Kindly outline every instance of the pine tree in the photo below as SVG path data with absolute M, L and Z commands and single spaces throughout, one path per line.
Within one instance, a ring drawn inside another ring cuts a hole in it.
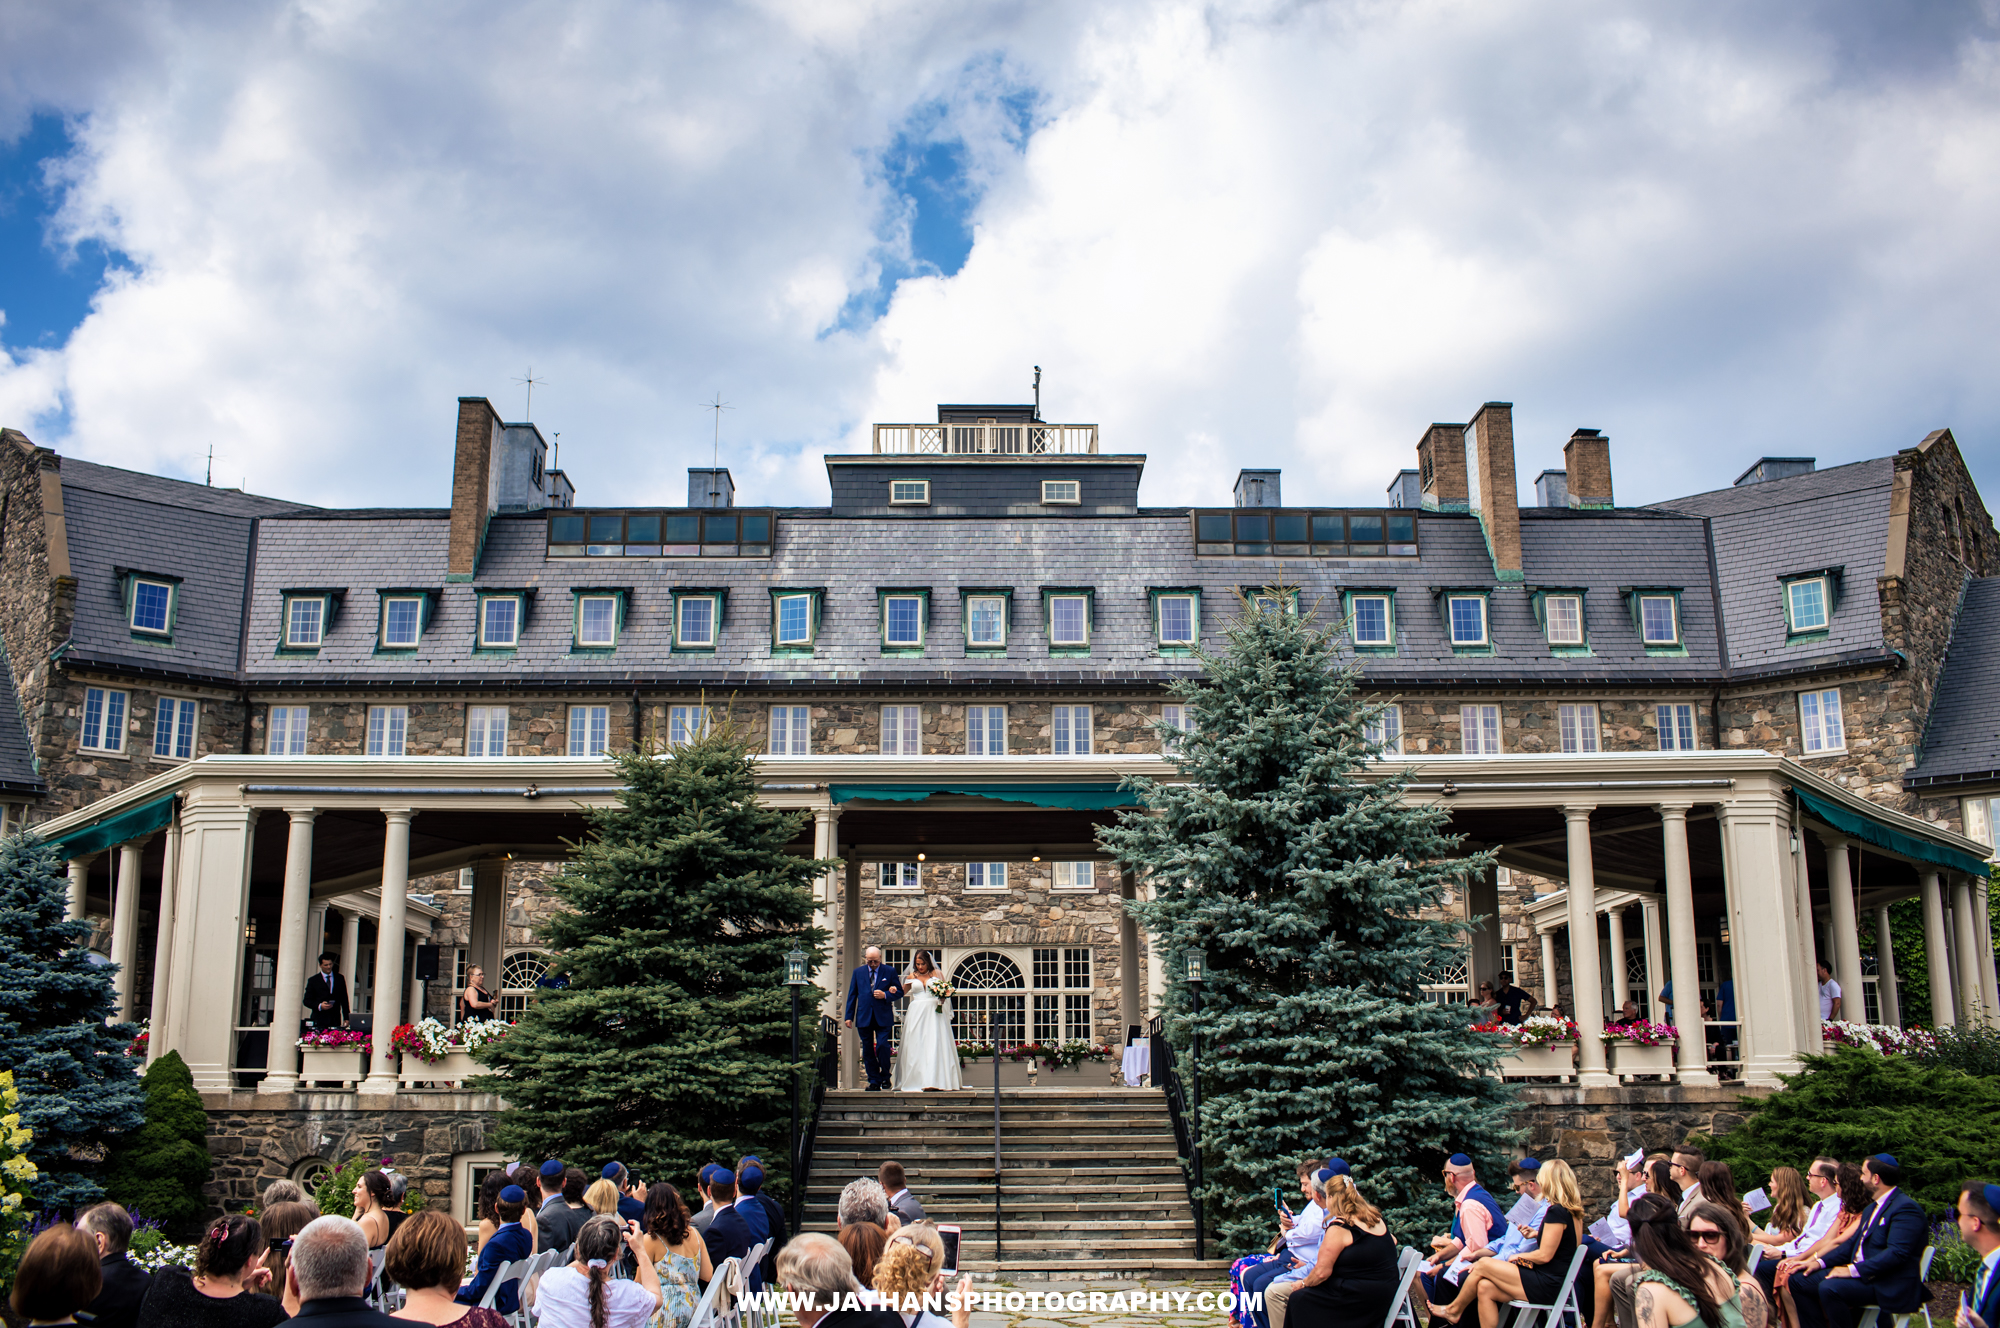
M 88 922 L 67 920 L 67 867 L 58 849 L 27 833 L 0 840 L 0 1064 L 15 1071 L 22 1123 L 34 1134 L 30 1157 L 40 1172 L 32 1190 L 41 1205 L 69 1209 L 102 1197 L 98 1166 L 85 1159 L 99 1156 L 115 1137 L 143 1124 L 142 1098 L 132 1058 L 124 1053 L 137 1031 L 132 1024 L 107 1024 L 115 1009 L 111 967 L 97 965 L 84 947 L 90 931 Z
M 814 877 L 836 865 L 789 853 L 803 818 L 759 803 L 755 764 L 733 732 L 720 730 L 661 756 L 634 753 L 617 758 L 624 789 L 618 806 L 592 813 L 592 834 L 552 886 L 565 907 L 546 924 L 552 967 L 569 975 L 567 988 L 542 990 L 510 1033 L 477 1053 L 481 1061 L 509 1077 L 475 1080 L 482 1090 L 504 1093 L 510 1105 L 497 1126 L 498 1145 L 528 1158 L 620 1160 L 639 1177 L 687 1182 L 703 1164 L 756 1153 L 776 1181 L 787 1171 L 790 1084 L 790 996 L 784 984 L 786 951 L 803 949 L 816 969 L 827 935 L 812 925 Z
M 189 1070 L 177 1052 L 169 1051 L 157 1059 L 142 1076 L 145 1105 L 145 1125 L 115 1142 L 107 1161 L 103 1182 L 108 1196 L 128 1209 L 158 1220 L 171 1231 L 183 1235 L 208 1209 L 201 1190 L 211 1176 L 212 1162 L 207 1146 L 206 1115 Z
M 1341 632 L 1314 626 L 1289 587 L 1264 593 L 1285 611 L 1243 610 L 1225 630 L 1226 648 L 1199 654 L 1206 676 L 1173 685 L 1195 720 L 1190 734 L 1161 727 L 1187 783 L 1131 780 L 1145 808 L 1099 836 L 1121 865 L 1150 879 L 1154 897 L 1130 906 L 1171 974 L 1191 949 L 1206 954 L 1207 979 L 1196 1016 L 1187 985 L 1176 977 L 1166 992 L 1167 1033 L 1185 1074 L 1191 1034 L 1199 1031 L 1204 1205 L 1227 1245 L 1242 1253 L 1261 1248 L 1271 1231 L 1270 1186 L 1292 1187 L 1295 1162 L 1306 1156 L 1339 1155 L 1405 1241 L 1444 1228 L 1450 1209 L 1437 1172 L 1444 1158 L 1460 1150 L 1499 1175 L 1512 1142 L 1512 1092 L 1490 1074 L 1499 1052 L 1493 1039 L 1472 1031 L 1465 1010 L 1431 1003 L 1420 989 L 1427 968 L 1464 949 L 1469 923 L 1440 917 L 1447 893 L 1493 864 L 1491 853 L 1461 855 L 1444 810 L 1405 802 L 1401 779 L 1363 780 L 1363 764 L 1375 751 L 1363 728 L 1381 712 L 1358 697 L 1358 670 L 1340 659 Z

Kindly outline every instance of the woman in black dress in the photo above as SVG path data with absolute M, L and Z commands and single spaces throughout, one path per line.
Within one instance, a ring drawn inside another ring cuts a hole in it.
M 1351 1328 L 1358 1324 L 1378 1324 L 1387 1318 L 1399 1284 L 1396 1243 L 1378 1209 L 1361 1197 L 1346 1163 L 1334 1158 L 1316 1175 L 1323 1189 L 1326 1218 L 1325 1234 L 1313 1267 L 1299 1289 L 1290 1294 L 1286 1315 L 1287 1328 Z
M 1552 1304 L 1571 1266 L 1583 1227 L 1583 1206 L 1573 1172 L 1565 1162 L 1557 1159 L 1544 1161 L 1539 1170 L 1540 1195 L 1550 1203 L 1540 1228 L 1538 1247 L 1501 1258 L 1483 1258 L 1474 1263 L 1463 1280 L 1458 1296 L 1447 1306 L 1428 1305 L 1432 1319 L 1456 1323 L 1476 1301 L 1481 1328 L 1496 1328 L 1511 1301 L 1523 1300 L 1533 1304 Z
M 486 1020 L 492 1018 L 496 1003 L 485 987 L 485 977 L 482 967 L 475 965 L 468 971 L 468 983 L 462 992 L 459 1004 L 459 1023 L 474 1020 Z

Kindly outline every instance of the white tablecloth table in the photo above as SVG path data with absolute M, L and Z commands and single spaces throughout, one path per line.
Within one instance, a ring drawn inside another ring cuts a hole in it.
M 1150 1073 L 1150 1039 L 1141 1039 L 1125 1047 L 1122 1061 L 1124 1081 L 1127 1086 L 1136 1087 L 1141 1086 L 1142 1079 Z

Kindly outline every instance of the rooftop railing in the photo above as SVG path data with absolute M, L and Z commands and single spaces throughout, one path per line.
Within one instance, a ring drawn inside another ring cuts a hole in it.
M 1024 456 L 1098 453 L 1098 426 L 1091 424 L 1007 423 L 979 422 L 968 423 L 877 424 L 873 426 L 873 453 L 879 454 L 996 455 Z

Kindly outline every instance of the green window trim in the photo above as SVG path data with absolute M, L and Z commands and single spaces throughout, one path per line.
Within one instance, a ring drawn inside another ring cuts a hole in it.
M 960 587 L 962 630 L 965 641 L 965 649 L 968 654 L 986 656 L 1001 656 L 1007 652 L 1011 633 L 1014 592 L 1011 587 Z M 999 642 L 975 642 L 972 638 L 972 616 L 971 601 L 977 599 L 999 599 L 1001 603 L 1001 635 Z
M 1490 656 L 1496 653 L 1492 615 L 1492 589 L 1484 586 L 1432 586 L 1430 590 L 1447 646 L 1455 656 Z M 1453 601 L 1476 600 L 1480 603 L 1480 623 L 1483 639 L 1477 643 L 1457 641 L 1452 618 Z
M 1042 613 L 1042 626 L 1051 656 L 1066 657 L 1085 657 L 1089 655 L 1094 634 L 1094 588 L 1073 586 L 1041 586 L 1040 590 Z M 1083 616 L 1084 641 L 1080 643 L 1073 642 L 1057 643 L 1053 635 L 1054 602 L 1059 599 L 1081 598 L 1083 602 Z
M 510 656 L 516 653 L 525 635 L 535 596 L 533 588 L 481 588 L 475 592 L 475 618 L 472 643 L 474 656 Z M 507 599 L 515 602 L 514 639 L 509 642 L 496 644 L 487 642 L 485 635 L 487 617 L 486 606 L 490 600 Z
M 298 657 L 315 657 L 333 632 L 345 594 L 345 589 L 315 587 L 281 588 L 281 608 L 276 655 Z M 319 600 L 322 604 L 318 641 L 311 644 L 291 644 L 292 607 L 296 602 Z
M 1544 641 L 1553 656 L 1563 658 L 1593 657 L 1594 653 L 1591 646 L 1588 618 L 1588 596 L 1585 588 L 1569 586 L 1544 586 L 1530 589 L 1531 608 Z M 1573 597 L 1577 602 L 1579 640 L 1571 642 L 1557 642 L 1549 639 L 1548 600 Z
M 1189 658 L 1201 642 L 1202 620 L 1201 588 L 1197 587 L 1155 587 L 1148 590 L 1149 605 L 1157 651 L 1163 658 Z M 1190 620 L 1191 639 L 1186 641 L 1167 641 L 1164 636 L 1162 617 L 1162 601 L 1171 598 L 1188 598 L 1192 600 Z
M 614 654 L 619 644 L 628 615 L 632 591 L 630 587 L 585 586 L 571 587 L 572 601 L 572 640 L 569 654 L 577 656 L 598 657 Z M 607 598 L 613 601 L 612 641 L 608 644 L 598 643 L 586 644 L 582 639 L 582 621 L 583 607 L 586 600 Z
M 1844 577 L 1844 565 L 1779 575 L 1776 579 L 1780 582 L 1781 608 L 1787 627 L 1787 644 L 1816 642 L 1826 639 L 1830 632 L 1831 621 L 1839 606 L 1842 596 Z M 1792 588 L 1816 581 L 1822 584 L 1823 621 L 1815 625 L 1800 626 L 1797 620 Z
M 172 646 L 174 638 L 182 594 L 183 577 L 138 569 L 116 568 L 120 583 L 123 619 L 132 639 L 138 643 Z M 164 629 L 141 628 L 134 623 L 139 585 L 143 582 L 155 587 L 164 587 L 168 593 Z
M 1633 628 L 1648 656 L 1678 657 L 1687 655 L 1684 621 L 1682 615 L 1682 597 L 1684 586 L 1623 586 L 1618 592 L 1625 601 Z M 1643 620 L 1643 606 L 1645 599 L 1668 598 L 1672 601 L 1674 640 L 1647 640 Z
M 815 652 L 818 634 L 823 620 L 826 591 L 824 587 L 771 587 L 769 591 L 771 614 L 771 652 L 776 657 L 809 657 Z M 801 597 L 808 599 L 807 618 L 807 636 L 804 642 L 779 640 L 782 601 Z
M 707 587 L 679 587 L 672 591 L 671 653 L 712 654 L 717 650 L 726 623 L 727 589 Z M 682 635 L 682 604 L 692 599 L 707 599 L 713 601 L 710 637 L 706 643 L 684 641 Z
M 881 587 L 877 589 L 878 605 L 878 642 L 881 654 L 886 657 L 915 657 L 923 654 L 928 645 L 931 611 L 931 589 L 927 587 Z M 917 622 L 918 640 L 913 644 L 906 642 L 891 643 L 889 639 L 889 600 L 914 598 L 919 602 Z
M 374 654 L 411 654 L 420 648 L 435 611 L 437 593 L 433 588 L 378 588 L 378 613 L 375 639 Z M 388 608 L 390 601 L 418 600 L 417 640 L 407 644 L 391 644 L 386 641 Z
M 1358 586 L 1345 588 L 1342 593 L 1342 607 L 1343 627 L 1348 633 L 1350 644 L 1356 653 L 1391 656 L 1397 653 L 1397 640 L 1396 594 L 1393 589 Z M 1363 642 L 1357 639 L 1354 630 L 1356 601 L 1362 599 L 1379 599 L 1385 601 L 1385 614 L 1386 640 Z

